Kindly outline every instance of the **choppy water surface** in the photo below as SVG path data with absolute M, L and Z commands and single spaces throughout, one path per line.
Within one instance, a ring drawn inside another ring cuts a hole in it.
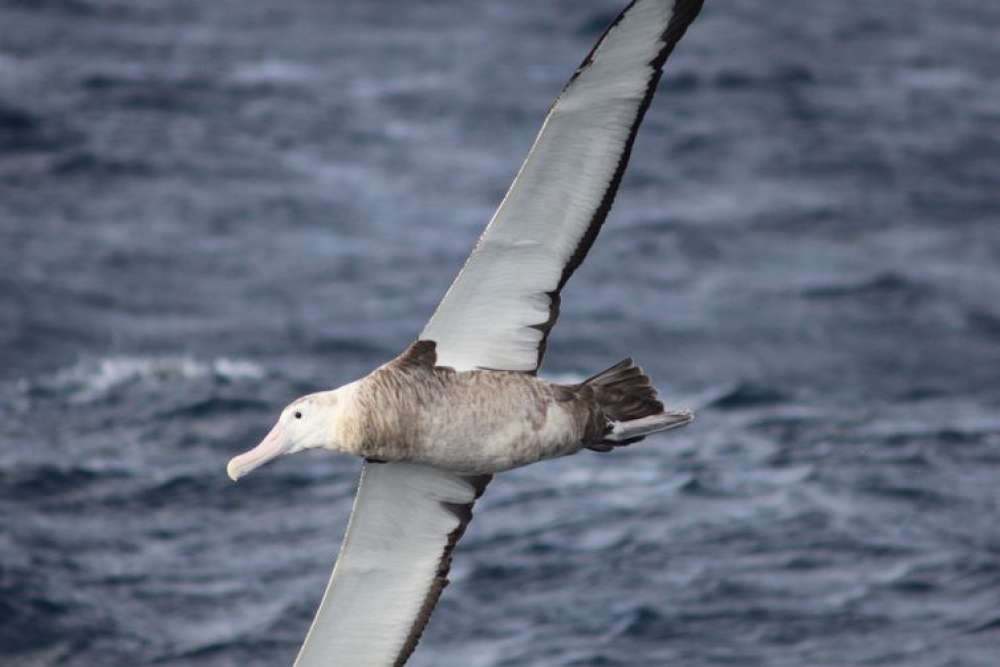
M 411 664 L 420 666 L 623 665 L 995 665 L 1000 658 L 1000 209 L 1000 8 L 989 2 L 775 3 L 734 1 L 710 4 L 682 44 L 644 126 L 620 198 L 591 257 L 567 290 L 545 370 L 576 378 L 634 354 L 675 402 L 701 408 L 695 426 L 613 455 L 584 454 L 503 475 L 491 486 L 456 557 L 453 579 Z M 498 3 L 12 0 L 0 7 L 0 660 L 12 665 L 270 665 L 290 663 L 318 602 L 348 515 L 359 464 L 320 453 L 285 459 L 233 486 L 223 474 L 227 458 L 257 442 L 281 406 L 298 394 L 346 382 L 397 353 L 419 331 L 505 189 L 556 92 L 618 7 L 618 2 Z

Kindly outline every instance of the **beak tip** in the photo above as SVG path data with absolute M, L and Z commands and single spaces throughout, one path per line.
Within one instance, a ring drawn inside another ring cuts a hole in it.
M 263 464 L 289 451 L 290 445 L 279 422 L 268 434 L 260 444 L 248 451 L 233 457 L 227 464 L 227 474 L 234 482 Z

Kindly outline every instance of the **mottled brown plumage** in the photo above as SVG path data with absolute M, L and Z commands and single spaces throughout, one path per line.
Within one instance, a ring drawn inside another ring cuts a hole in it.
M 342 430 L 343 446 L 360 455 L 379 461 L 419 462 L 467 473 L 492 473 L 575 452 L 585 447 L 604 452 L 620 442 L 609 441 L 615 422 L 637 419 L 664 412 L 648 377 L 628 359 L 582 383 L 571 385 L 551 383 L 526 373 L 486 370 L 458 372 L 448 367 L 436 366 L 435 341 L 421 341 L 414 342 L 404 353 L 361 380 L 351 395 L 352 409 L 340 413 L 353 422 Z

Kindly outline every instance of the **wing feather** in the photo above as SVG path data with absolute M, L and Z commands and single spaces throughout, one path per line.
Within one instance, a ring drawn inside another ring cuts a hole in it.
M 534 372 L 540 367 L 549 332 L 558 316 L 559 292 L 586 256 L 608 214 L 629 159 L 638 128 L 654 94 L 665 61 L 701 7 L 703 0 L 638 0 L 627 7 L 598 41 L 552 106 L 527 157 L 505 197 L 455 281 L 421 334 L 421 339 L 437 341 L 439 363 L 461 370 L 484 368 Z
M 415 647 L 443 588 L 447 585 L 452 550 L 471 519 L 471 507 L 488 483 L 490 476 L 465 476 L 421 465 L 397 463 L 365 463 L 344 541 L 321 604 L 294 665 L 298 667 L 326 667 L 330 665 L 402 665 Z

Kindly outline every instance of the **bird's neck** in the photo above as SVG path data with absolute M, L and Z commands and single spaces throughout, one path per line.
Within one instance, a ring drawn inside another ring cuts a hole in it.
M 335 390 L 336 394 L 336 413 L 332 423 L 331 437 L 334 450 L 353 455 L 364 456 L 363 447 L 364 442 L 362 406 L 357 399 L 359 380 L 342 386 Z

